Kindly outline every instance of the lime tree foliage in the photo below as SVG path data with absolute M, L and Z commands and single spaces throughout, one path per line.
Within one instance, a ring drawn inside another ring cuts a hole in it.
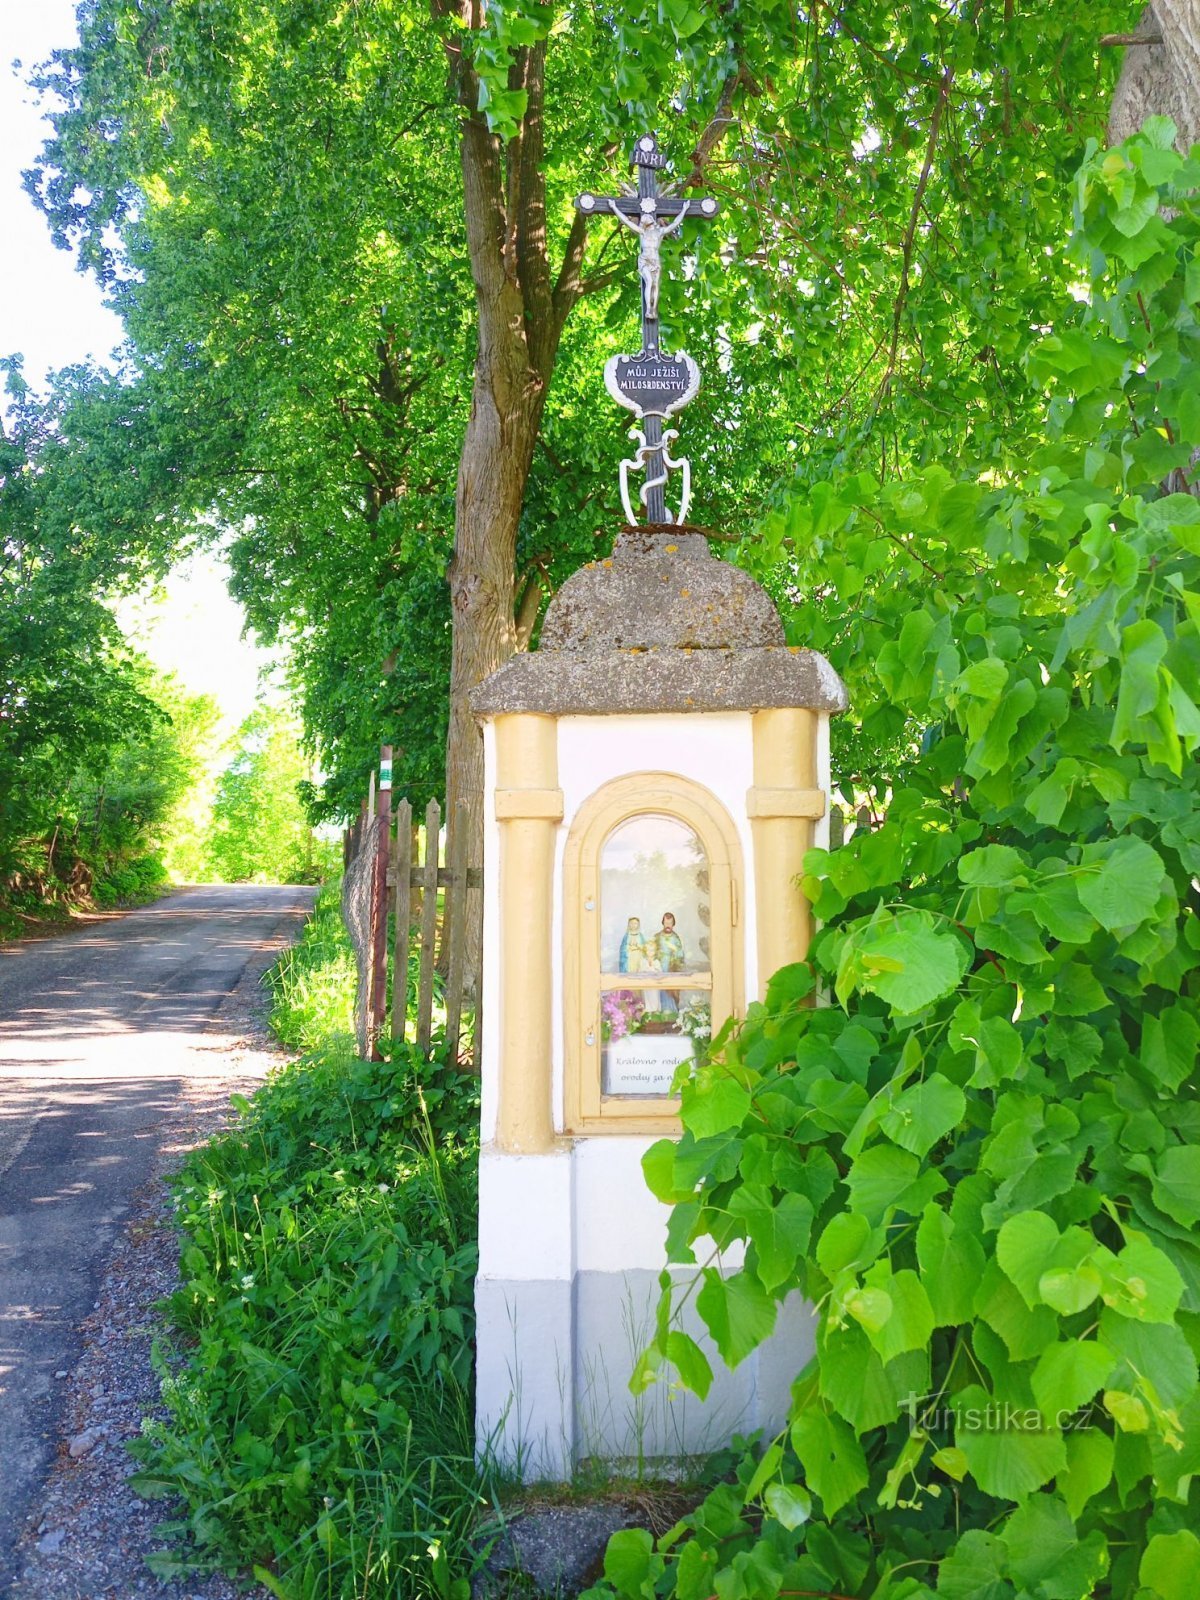
M 300 747 L 300 731 L 295 719 L 277 707 L 263 706 L 251 713 L 238 730 L 235 752 L 218 778 L 213 798 L 209 830 L 202 849 L 203 876 L 222 881 L 259 881 L 289 883 L 314 881 L 334 866 L 328 841 L 317 841 L 300 797 L 311 784 L 311 766 Z
M 815 1356 L 794 1384 L 786 1429 L 745 1454 L 739 1471 L 655 1548 L 648 1534 L 622 1533 L 608 1549 L 606 1594 L 756 1600 L 796 1594 L 899 1600 L 1078 1600 L 1093 1595 L 1190 1600 L 1200 1571 L 1200 1272 L 1199 923 L 1200 505 L 1191 484 L 1200 437 L 1200 158 L 1176 155 L 1171 124 L 1155 119 L 1116 151 L 1091 150 L 1078 176 L 1072 258 L 1079 288 L 1028 351 L 1024 370 L 1045 395 L 1043 443 L 1021 457 L 964 471 L 933 464 L 892 487 L 849 473 L 790 509 L 798 582 L 833 565 L 855 601 L 824 638 L 870 728 L 902 718 L 922 732 L 896 777 L 885 826 L 808 858 L 806 884 L 823 925 L 809 964 L 785 969 L 683 1095 L 683 1139 L 654 1146 L 644 1162 L 652 1190 L 671 1205 L 670 1260 L 699 1267 L 687 1294 L 727 1363 L 740 1363 L 771 1333 L 782 1298 L 798 1290 L 815 1306 Z M 665 1288 L 657 1333 L 634 1382 L 676 1379 L 702 1395 L 713 1378 L 706 1358 L 678 1324 L 679 1293 Z M 716 1262 L 739 1241 L 746 1263 L 725 1277 Z
M 200 509 L 237 530 L 234 581 L 256 630 L 294 640 L 308 729 L 328 777 L 318 804 L 330 816 L 352 812 L 383 736 L 397 746 L 397 782 L 419 807 L 447 781 L 441 740 L 451 728 L 451 798 L 482 787 L 478 740 L 464 697 L 475 680 L 533 639 L 548 594 L 583 561 L 604 552 L 621 517 L 613 469 L 625 439 L 599 384 L 603 360 L 637 336 L 635 244 L 614 222 L 575 216 L 574 193 L 614 191 L 634 135 L 654 126 L 684 188 L 722 198 L 719 224 L 687 231 L 662 296 L 664 339 L 703 358 L 706 387 L 684 430 L 696 469 L 695 520 L 736 542 L 800 461 L 810 481 L 850 463 L 892 483 L 925 460 L 1000 457 L 1036 415 L 1036 391 L 1018 358 L 1030 324 L 1063 282 L 1059 190 L 1103 120 L 1116 52 L 1098 47 L 1101 34 L 1133 26 L 1138 5 L 1054 0 L 1039 7 L 866 0 L 852 7 L 730 6 L 711 0 L 628 0 L 602 11 L 571 4 L 390 0 L 83 0 L 79 47 L 60 52 L 39 77 L 63 102 L 32 185 L 56 235 L 105 283 L 130 335 L 130 418 L 147 444 L 137 479 L 109 477 L 124 539 L 160 526 L 145 510 L 157 493 L 178 523 Z M 769 581 L 787 582 L 786 550 Z
M 309 1052 L 270 1077 L 250 1102 L 236 1096 L 234 1125 L 189 1155 L 173 1186 L 182 1239 L 181 1284 L 167 1305 L 168 1335 L 160 1351 L 164 1409 L 133 1446 L 142 1468 L 131 1481 L 138 1493 L 170 1499 L 174 1516 L 150 1565 L 164 1579 L 213 1566 L 247 1574 L 284 1600 L 409 1596 L 450 1600 L 452 1566 L 462 1571 L 479 1500 L 471 1399 L 478 1106 L 476 1081 L 400 1045 L 386 1064 L 355 1061 L 351 1036 L 352 958 L 333 890 L 325 890 L 299 944 L 272 974 L 273 1024 L 286 1042 Z
M 8 417 L 0 438 L 0 932 L 19 929 L 22 916 L 57 908 L 138 897 L 165 882 L 162 853 L 174 808 L 191 780 L 192 763 L 215 719 L 215 707 L 203 697 L 189 696 L 127 646 L 105 596 L 135 575 L 121 552 L 75 528 L 69 517 L 87 440 L 71 431 L 82 393 L 93 399 L 96 391 L 89 374 L 66 375 L 51 398 L 31 397 L 15 360 L 7 368 Z

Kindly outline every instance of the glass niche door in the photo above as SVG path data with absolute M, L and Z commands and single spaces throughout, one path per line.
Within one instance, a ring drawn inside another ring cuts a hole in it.
M 600 956 L 599 1011 L 600 1093 L 604 1100 L 670 1097 L 678 1071 L 711 1036 L 713 991 L 712 940 L 712 872 L 709 856 L 698 834 L 683 821 L 668 815 L 647 813 L 629 817 L 607 834 L 599 857 L 599 934 Z

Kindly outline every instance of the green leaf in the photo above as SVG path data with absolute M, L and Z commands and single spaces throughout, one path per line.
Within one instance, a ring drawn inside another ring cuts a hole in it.
M 1011 1023 L 1000 1017 L 990 1017 L 980 1023 L 976 1040 L 976 1065 L 970 1081 L 973 1086 L 979 1088 L 996 1087 L 1016 1076 L 1023 1060 L 1024 1048 L 1021 1035 Z
M 764 1451 L 753 1474 L 744 1491 L 744 1498 L 747 1504 L 756 1499 L 761 1495 L 765 1487 L 777 1474 L 783 1459 L 784 1449 L 783 1444 L 777 1441 L 770 1444 Z
M 794 1277 L 798 1256 L 807 1249 L 813 1218 L 812 1206 L 805 1196 L 793 1193 L 784 1195 L 776 1202 L 772 1191 L 761 1185 L 745 1184 L 734 1192 L 728 1204 L 729 1214 L 743 1223 L 756 1251 L 756 1273 L 764 1289 L 774 1291 Z
M 876 1329 L 865 1323 L 869 1341 L 885 1364 L 906 1351 L 924 1348 L 930 1340 L 934 1326 L 934 1315 L 926 1292 L 916 1273 L 907 1268 L 892 1273 L 882 1261 L 868 1276 L 868 1290 L 882 1291 L 890 1299 L 890 1312 Z
M 637 1528 L 621 1529 L 609 1539 L 604 1556 L 604 1573 L 607 1580 L 625 1600 L 640 1600 L 650 1592 L 647 1586 L 652 1574 L 653 1539 L 648 1530 Z M 661 1557 L 657 1562 L 661 1568 Z
M 824 1515 L 831 1519 L 863 1489 L 869 1481 L 864 1454 L 856 1436 L 845 1422 L 816 1408 L 802 1411 L 792 1424 L 791 1441 L 804 1469 L 806 1483 L 821 1498 Z
M 925 1208 L 916 1234 L 916 1250 L 922 1278 L 937 1327 L 967 1323 L 973 1316 L 973 1297 L 985 1265 L 983 1248 L 972 1234 L 956 1228 L 951 1218 L 940 1206 L 932 1203 Z
M 1175 1221 L 1186 1227 L 1191 1227 L 1200 1221 L 1200 1145 L 1171 1145 L 1155 1160 L 1152 1193 L 1155 1204 Z
M 1105 1304 L 1125 1317 L 1144 1322 L 1169 1323 L 1174 1317 L 1183 1293 L 1183 1280 L 1172 1262 L 1161 1250 L 1142 1239 L 1134 1239 L 1121 1250 L 1113 1261 L 1101 1264 L 1103 1286 L 1101 1291 Z
M 888 1320 L 892 1314 L 893 1306 L 889 1294 L 881 1289 L 871 1289 L 853 1288 L 843 1298 L 842 1303 L 846 1311 L 869 1333 L 876 1333 Z
M 727 1075 L 715 1075 L 708 1084 L 695 1083 L 685 1084 L 682 1098 L 681 1121 L 697 1139 L 707 1138 L 740 1127 L 749 1111 L 751 1096 L 743 1086 Z
M 1004 1525 L 1004 1539 L 1008 1552 L 1009 1575 L 1033 1594 L 1045 1582 L 1044 1594 L 1063 1593 L 1053 1581 L 1066 1558 L 1076 1550 L 1079 1542 L 1075 1528 L 1065 1505 L 1057 1496 L 1044 1494 L 1034 1496 L 1021 1504 Z M 1082 1587 L 1064 1592 L 1082 1595 Z
M 1061 1062 L 1065 1067 L 1069 1077 L 1073 1080 L 1092 1068 L 1099 1061 L 1102 1051 L 1102 1042 L 1099 1032 L 1091 1025 L 1080 1021 L 1054 1017 L 1044 1031 L 1045 1048 L 1051 1060 Z
M 1007 1600 L 1012 1591 L 1004 1581 L 1007 1552 L 1004 1541 L 994 1534 L 978 1527 L 964 1532 L 938 1566 L 937 1600 Z
M 1014 847 L 993 844 L 967 853 L 958 860 L 958 872 L 961 883 L 973 887 L 1000 887 L 1027 881 L 1026 861 Z
M 694 1189 L 680 1188 L 675 1181 L 675 1158 L 678 1145 L 675 1139 L 661 1139 L 646 1150 L 642 1158 L 642 1169 L 647 1185 L 654 1196 L 665 1204 L 675 1205 L 687 1200 L 694 1194 Z
M 1158 1600 L 1195 1600 L 1197 1575 L 1200 1571 L 1200 1539 L 1188 1529 L 1181 1529 L 1171 1534 L 1155 1533 L 1142 1555 L 1138 1571 L 1139 1583 Z
M 826 1324 L 819 1333 L 819 1393 L 859 1434 L 892 1421 L 899 1415 L 901 1395 L 897 1395 L 894 1383 L 860 1327 L 851 1324 L 837 1330 Z
M 1097 921 L 1080 903 L 1077 879 L 1073 876 L 1064 875 L 1043 880 L 1034 891 L 1012 897 L 1010 904 L 1014 910 L 1028 909 L 1041 927 L 1055 939 L 1071 943 L 1086 943 L 1096 931 Z
M 962 1090 L 939 1073 L 934 1072 L 926 1079 L 903 1091 L 880 1118 L 880 1128 L 895 1143 L 921 1158 L 943 1137 L 962 1121 L 966 1110 L 966 1101 Z
M 772 1333 L 776 1316 L 776 1304 L 754 1277 L 744 1271 L 725 1279 L 714 1267 L 703 1270 L 704 1281 L 696 1300 L 697 1310 L 708 1328 L 724 1361 L 734 1368 Z
M 1166 873 L 1161 857 L 1149 844 L 1138 838 L 1127 836 L 1114 841 L 1085 847 L 1083 853 L 1084 872 L 1079 876 L 1078 889 L 1079 900 L 1104 928 L 1113 930 L 1135 926 L 1147 920 L 1154 913 Z
M 1115 1390 L 1106 1390 L 1103 1397 L 1104 1404 L 1119 1428 L 1125 1433 L 1143 1433 L 1149 1430 L 1150 1417 L 1146 1407 L 1141 1400 L 1125 1391 Z
M 888 1210 L 900 1206 L 916 1215 L 934 1194 L 941 1192 L 947 1186 L 939 1174 L 929 1170 L 918 1178 L 919 1164 L 915 1157 L 892 1146 L 883 1144 L 870 1147 L 855 1159 L 845 1180 L 853 1206 L 873 1224 L 881 1221 Z
M 955 1443 L 966 1456 L 972 1477 L 984 1492 L 999 1499 L 1019 1501 L 1040 1488 L 1066 1467 L 1066 1452 L 1061 1434 L 1029 1419 L 1029 1426 L 1016 1427 L 1007 1410 L 977 1385 L 963 1390 L 955 1398 Z
M 1041 1302 L 1038 1285 L 1042 1275 L 1050 1264 L 1060 1237 L 1058 1227 L 1042 1212 L 1027 1211 L 1009 1218 L 999 1230 L 996 1249 L 997 1259 L 1005 1274 L 1016 1287 L 1027 1305 L 1032 1308 Z
M 1148 1016 L 1143 1018 L 1140 1060 L 1156 1080 L 1172 1091 L 1177 1090 L 1194 1070 L 1200 1051 L 1200 1024 L 1190 1010 L 1181 1004 L 1166 1008 L 1157 1016 Z
M 712 1368 L 706 1356 L 693 1339 L 680 1330 L 671 1330 L 666 1337 L 665 1358 L 674 1365 L 684 1386 L 703 1400 L 707 1397 L 713 1381 Z
M 1042 1274 L 1038 1284 L 1038 1293 L 1040 1301 L 1064 1316 L 1071 1316 L 1083 1310 L 1095 1300 L 1102 1290 L 1103 1280 L 1100 1271 L 1089 1261 L 1082 1261 L 1072 1267 L 1056 1267 Z
M 1072 1517 L 1077 1519 L 1086 1503 L 1108 1485 L 1111 1480 L 1114 1460 L 1114 1447 L 1112 1439 L 1098 1427 L 1071 1430 L 1065 1437 L 1067 1468 L 1057 1476 L 1056 1485 L 1063 1496 Z
M 1163 1407 L 1180 1407 L 1193 1397 L 1197 1388 L 1197 1359 L 1183 1331 L 1173 1324 L 1157 1323 L 1141 1324 L 1107 1311 L 1101 1317 L 1100 1337 L 1114 1349 L 1141 1383 L 1143 1393 L 1152 1393 Z
M 859 986 L 879 995 L 899 1015 L 915 1013 L 957 988 L 968 965 L 967 951 L 955 934 L 938 927 L 931 916 L 921 911 L 906 911 L 866 931 L 857 942 L 857 956 L 864 970 Z
M 963 1452 L 956 1447 L 951 1446 L 937 1450 L 931 1458 L 933 1465 L 960 1483 L 969 1470 L 968 1462 Z
M 852 1265 L 862 1268 L 874 1260 L 882 1241 L 882 1234 L 874 1240 L 871 1223 L 860 1212 L 839 1212 L 833 1216 L 822 1231 L 816 1247 L 816 1259 L 822 1270 L 831 1278 Z
M 785 1011 L 799 1004 L 813 992 L 815 981 L 813 970 L 808 963 L 794 963 L 778 969 L 768 980 L 765 1002 L 768 1011 L 774 1014 Z
M 278 1600 L 293 1600 L 292 1593 L 284 1587 L 278 1578 L 267 1569 L 257 1564 L 253 1566 L 253 1574 L 257 1582 L 261 1584 Z M 183 1570 L 191 1571 L 190 1565 Z M 147 1564 L 150 1565 L 150 1558 L 147 1558 Z
M 1074 788 L 1082 773 L 1080 762 L 1067 758 L 1058 761 L 1046 777 L 1026 795 L 1024 801 L 1025 809 L 1043 826 L 1057 828 Z
M 793 1531 L 805 1523 L 811 1515 L 812 1505 L 811 1497 L 799 1485 L 776 1483 L 768 1487 L 764 1496 L 764 1502 L 771 1515 L 789 1531 Z
M 1055 1344 L 1045 1351 L 1039 1359 L 1031 1377 L 1032 1388 L 1040 1410 L 1050 1424 L 1064 1427 L 1067 1416 L 1093 1397 L 1104 1385 L 1117 1363 L 1118 1358 L 1113 1350 L 1097 1340 L 1074 1340 Z
M 997 1261 L 988 1263 L 975 1295 L 977 1315 L 1000 1336 L 1012 1360 L 1023 1361 L 1035 1358 L 1056 1336 L 1058 1324 L 1056 1315 L 1048 1307 L 1041 1305 L 1031 1308 L 1001 1269 Z

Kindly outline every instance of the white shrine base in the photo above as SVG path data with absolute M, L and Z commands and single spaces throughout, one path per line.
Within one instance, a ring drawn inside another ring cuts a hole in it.
M 635 1363 L 653 1333 L 668 1211 L 648 1192 L 639 1164 L 650 1138 L 609 1137 L 579 1141 L 547 1155 L 517 1156 L 485 1148 L 480 1163 L 480 1270 L 475 1290 L 478 1323 L 477 1436 L 480 1447 L 525 1481 L 568 1480 L 587 1458 L 654 1465 L 665 1474 L 687 1460 L 725 1445 L 736 1432 L 779 1430 L 785 1420 L 791 1382 L 812 1355 L 815 1323 L 810 1309 L 796 1296 L 781 1308 L 774 1337 L 731 1372 L 720 1360 L 689 1305 L 682 1325 L 706 1348 L 715 1378 L 706 1402 L 662 1379 L 638 1397 L 627 1388 Z M 673 1276 L 685 1285 L 695 1269 L 676 1268 Z

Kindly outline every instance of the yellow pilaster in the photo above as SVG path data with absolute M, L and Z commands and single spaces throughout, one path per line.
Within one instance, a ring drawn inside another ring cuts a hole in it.
M 495 718 L 497 777 L 496 813 L 500 836 L 500 1074 L 496 1144 L 503 1150 L 527 1154 L 553 1147 L 552 1098 L 552 1011 L 551 1000 L 554 842 L 557 823 L 562 819 L 562 795 L 557 786 L 557 726 L 553 717 L 520 713 Z
M 753 837 L 757 917 L 758 986 L 760 998 L 775 970 L 806 957 L 812 933 L 811 908 L 796 883 L 806 851 L 811 847 L 813 821 L 823 815 L 827 797 L 818 789 L 817 750 L 818 715 L 802 707 L 761 710 L 752 717 L 754 786 L 746 799 Z

